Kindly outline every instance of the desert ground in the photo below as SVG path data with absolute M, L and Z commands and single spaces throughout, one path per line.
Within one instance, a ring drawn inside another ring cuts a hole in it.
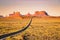
M 28 29 L 25 30 L 25 31 L 15 35 L 11 36 L 8 37 L 3 40 L 60 40 L 60 18 L 56 17 L 57 18 L 51 18 L 53 17 L 49 18 L 50 17 L 44 18 L 45 17 L 41 18 L 35 17 L 32 19 L 32 22 Z M 20 19 L 6 18 L 0 18 L 0 35 L 2 35 L 8 33 L 14 32 L 19 30 L 23 28 L 29 23 L 30 19 L 31 18 L 25 18 L 27 19 L 23 18 L 25 19 Z

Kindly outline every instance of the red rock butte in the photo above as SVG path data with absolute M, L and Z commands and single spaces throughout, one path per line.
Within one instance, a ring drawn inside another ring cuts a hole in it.
M 42 17 L 46 18 L 44 17 L 51 18 L 55 18 L 55 16 L 49 16 L 47 12 L 45 11 L 34 11 L 36 12 L 32 15 L 29 13 L 28 13 L 25 15 L 21 15 L 20 12 L 14 12 L 11 14 L 8 15 L 10 16 L 6 18 L 16 18 L 20 19 L 21 18 L 25 18 L 36 17 Z M 1 17 L 2 17 L 2 16 L 1 15 Z
M 45 11 L 36 11 L 34 15 L 32 16 L 43 17 L 48 16 L 47 12 Z
M 20 12 L 13 12 L 13 14 L 9 14 L 9 17 L 14 18 L 22 18 L 22 14 L 21 16 Z
M 21 15 L 20 12 L 14 12 L 11 14 L 9 14 L 9 17 L 12 18 L 30 18 L 31 16 L 40 17 L 45 17 L 49 16 L 46 11 L 37 11 L 32 15 L 29 13 L 28 13 L 25 15 Z
M 0 14 L 0 18 L 3 18 L 2 14 L 1 16 Z

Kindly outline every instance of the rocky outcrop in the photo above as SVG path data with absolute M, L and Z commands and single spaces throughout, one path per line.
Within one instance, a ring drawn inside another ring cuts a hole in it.
M 21 16 L 20 12 L 13 12 L 13 14 L 9 14 L 9 17 L 14 18 L 22 18 L 22 14 Z
M 0 14 L 0 18 L 3 18 L 2 14 L 1 16 Z
M 32 16 L 43 17 L 48 16 L 47 12 L 43 11 L 36 11 L 34 15 Z

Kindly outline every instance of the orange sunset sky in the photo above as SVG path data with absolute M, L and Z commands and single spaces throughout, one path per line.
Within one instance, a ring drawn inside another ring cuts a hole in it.
M 49 15 L 54 16 L 60 16 L 60 0 L 0 0 L 0 15 L 4 15 L 5 16 L 10 14 L 14 12 L 14 11 L 18 11 L 22 14 L 27 14 L 29 12 L 32 14 L 34 14 L 35 11 L 42 11 L 42 10 L 47 12 Z

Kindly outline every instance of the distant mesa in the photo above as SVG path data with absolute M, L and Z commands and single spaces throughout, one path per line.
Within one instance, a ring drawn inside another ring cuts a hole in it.
M 45 17 L 49 16 L 46 11 L 37 11 L 32 15 L 29 13 L 23 16 L 28 17 L 32 17 L 30 16 L 37 17 Z
M 36 11 L 34 15 L 33 13 L 33 16 L 42 17 L 44 16 L 48 16 L 47 12 L 43 11 Z M 13 12 L 13 14 L 9 14 L 9 17 L 21 17 L 23 16 L 19 13 L 21 12 Z M 28 17 L 32 16 L 30 13 L 28 13 L 25 15 L 24 16 Z
M 34 11 L 36 12 L 32 15 L 33 14 L 28 13 L 25 15 L 21 15 L 20 12 L 13 12 L 11 15 L 10 13 L 8 17 L 7 15 L 7 18 L 16 18 L 20 19 L 21 18 L 25 18 L 36 17 L 43 17 L 52 18 L 56 18 L 56 16 L 49 16 L 47 12 L 45 11 Z M 0 15 L 0 19 L 1 18 L 4 16 Z M 60 16 L 59 15 L 59 17 L 60 17 Z
M 1 16 L 0 14 L 0 18 L 3 18 L 2 14 Z
M 25 15 L 21 15 L 20 12 L 14 12 L 11 14 L 9 14 L 9 17 L 12 18 L 28 18 L 32 16 L 39 17 L 45 17 L 49 16 L 46 11 L 36 11 L 35 14 L 31 15 L 32 14 L 28 13 Z
M 43 17 L 48 16 L 47 12 L 45 11 L 36 11 L 34 15 L 32 16 Z
M 9 14 L 9 17 L 14 18 L 22 18 L 22 14 L 21 16 L 20 12 L 13 12 L 13 14 Z

